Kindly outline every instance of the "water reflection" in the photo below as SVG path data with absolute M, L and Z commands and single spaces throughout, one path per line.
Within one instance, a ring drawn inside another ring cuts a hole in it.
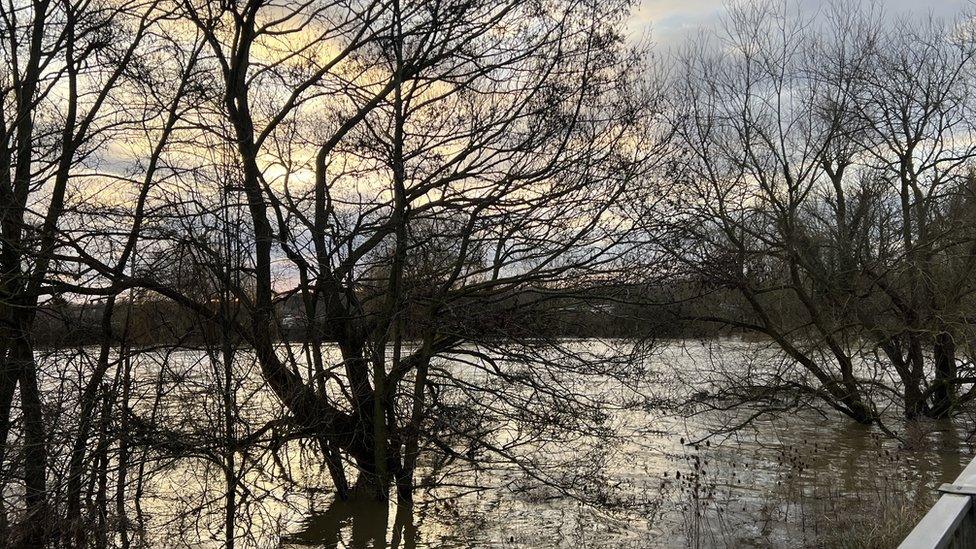
M 956 427 L 950 421 L 943 421 L 938 423 L 941 427 L 939 434 L 940 456 L 944 459 L 940 460 L 941 466 L 940 473 L 940 477 L 947 482 L 954 480 L 961 472 L 965 465 L 962 454 L 962 444 Z
M 959 435 L 958 427 L 948 420 L 940 421 L 922 421 L 910 424 L 906 428 L 909 438 L 907 442 L 910 458 L 913 462 L 913 469 L 918 472 L 918 479 L 914 486 L 916 497 L 923 498 L 931 495 L 933 487 L 945 482 L 953 482 L 969 461 L 969 449 L 963 442 Z
M 452 482 L 419 495 L 414 507 L 390 506 L 360 495 L 348 501 L 331 501 L 327 491 L 269 487 L 268 502 L 241 513 L 243 525 L 257 515 L 259 540 L 251 545 L 334 548 L 458 548 L 477 547 L 541 549 L 553 547 L 590 549 L 706 546 L 751 547 L 893 546 L 934 500 L 936 485 L 953 480 L 972 456 L 971 440 L 948 421 L 901 423 L 894 417 L 888 427 L 905 436 L 904 443 L 885 435 L 878 426 L 862 426 L 834 413 L 801 410 L 765 415 L 727 435 L 694 446 L 686 443 L 740 422 L 756 410 L 741 408 L 724 413 L 716 409 L 689 418 L 645 409 L 618 411 L 611 422 L 622 440 L 600 456 L 613 508 L 586 506 L 539 485 L 515 468 L 502 465 L 436 475 Z M 163 495 L 188 493 L 186 479 L 202 476 L 188 469 L 185 477 L 169 471 L 159 489 Z M 183 516 L 182 510 L 198 502 L 187 496 L 187 507 L 177 507 L 162 497 L 148 515 L 158 517 Z M 318 486 L 314 464 L 296 460 L 294 469 L 309 474 L 297 486 Z M 195 524 L 178 524 L 178 534 L 161 540 L 159 546 L 176 546 L 168 541 L 196 537 Z M 576 456 L 539 456 L 539 464 L 560 461 L 556 475 L 571 467 Z M 693 367 L 677 359 L 674 370 Z M 687 347 L 674 347 L 679 358 Z M 471 486 L 488 488 L 471 492 Z
M 388 504 L 379 501 L 360 490 L 354 488 L 348 500 L 333 500 L 325 511 L 308 517 L 300 530 L 290 535 L 284 540 L 287 545 L 297 546 L 319 547 L 327 549 L 337 548 L 360 549 L 416 549 L 418 545 L 417 527 L 414 522 L 414 511 L 411 505 L 396 505 L 393 512 L 394 520 L 392 526 L 389 521 L 391 512 Z
M 846 448 L 841 477 L 842 489 L 847 493 L 853 493 L 858 490 L 859 482 L 863 475 L 862 466 L 876 468 L 876 464 L 867 455 L 869 450 L 868 443 L 871 434 L 870 427 L 853 422 L 843 422 L 838 424 L 833 444 L 838 448 Z
M 454 501 L 461 515 L 444 521 L 430 505 L 420 501 L 415 507 L 390 506 L 363 495 L 346 501 L 333 501 L 324 511 L 311 515 L 284 541 L 292 546 L 354 549 L 487 546 L 498 547 L 684 547 L 698 540 L 708 546 L 739 547 L 819 546 L 851 542 L 846 538 L 828 537 L 858 530 L 855 525 L 868 515 L 887 525 L 917 518 L 897 514 L 897 508 L 926 508 L 934 498 L 933 486 L 955 478 L 967 462 L 970 450 L 951 423 L 927 422 L 903 427 L 916 441 L 903 447 L 871 427 L 797 412 L 762 425 L 754 437 L 737 438 L 734 443 L 696 449 L 670 444 L 680 437 L 679 431 L 647 445 L 629 445 L 620 457 L 620 475 L 644 468 L 643 478 L 653 478 L 662 470 L 680 468 L 684 460 L 664 457 L 692 452 L 704 459 L 703 486 L 713 482 L 722 496 L 702 505 L 704 529 L 694 535 L 688 531 L 687 501 L 674 489 L 665 496 L 658 518 L 643 525 L 631 515 L 621 532 L 602 531 L 613 519 L 602 515 L 591 522 L 571 517 L 571 506 L 557 499 L 526 500 L 502 488 L 487 495 L 491 504 L 463 495 Z M 473 521 L 463 515 L 480 515 L 484 521 Z

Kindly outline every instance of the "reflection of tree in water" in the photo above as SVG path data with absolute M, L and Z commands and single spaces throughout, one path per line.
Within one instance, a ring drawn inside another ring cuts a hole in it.
M 930 460 L 918 459 L 915 469 L 918 473 L 917 480 L 914 484 L 915 497 L 925 501 L 934 498 L 932 488 L 944 482 L 952 482 L 961 472 L 965 464 L 962 453 L 962 442 L 956 427 L 950 421 L 940 420 L 938 421 L 924 421 L 911 424 L 908 429 L 908 438 L 906 443 L 910 449 L 917 450 L 926 449 L 933 450 L 937 459 Z
M 945 482 L 949 482 L 955 479 L 961 472 L 965 464 L 962 457 L 962 442 L 956 427 L 949 421 L 942 420 L 938 422 L 942 427 L 939 431 L 938 442 L 940 450 L 940 473 Z
M 906 438 L 902 441 L 900 449 L 884 444 L 885 440 L 876 430 L 869 427 L 852 423 L 834 429 L 834 447 L 843 449 L 843 465 L 840 470 L 839 482 L 829 481 L 833 485 L 841 487 L 844 492 L 855 493 L 865 490 L 865 485 L 879 485 L 879 459 L 891 462 L 888 482 L 901 482 L 893 473 L 900 470 L 905 474 L 914 477 L 915 483 L 908 483 L 909 477 L 905 477 L 902 490 L 913 499 L 927 500 L 931 496 L 933 486 L 954 480 L 964 466 L 962 443 L 956 428 L 949 421 L 915 420 L 905 422 Z M 925 457 L 918 460 L 917 451 L 925 451 Z
M 836 432 L 834 444 L 839 448 L 846 448 L 844 463 L 841 473 L 841 485 L 846 492 L 855 492 L 861 484 L 862 464 L 866 467 L 872 467 L 873 460 L 866 459 L 866 455 L 869 450 L 867 442 L 870 438 L 870 427 L 855 423 L 842 424 Z
M 388 502 L 378 501 L 361 485 L 357 485 L 351 491 L 350 497 L 346 500 L 334 499 L 324 512 L 313 515 L 305 521 L 304 529 L 287 537 L 284 541 L 286 545 L 323 547 L 329 549 L 343 547 L 352 549 L 379 548 L 402 549 L 415 549 L 417 545 L 417 528 L 414 522 L 414 510 L 411 505 L 403 504 L 397 505 L 393 525 L 389 524 L 390 507 Z

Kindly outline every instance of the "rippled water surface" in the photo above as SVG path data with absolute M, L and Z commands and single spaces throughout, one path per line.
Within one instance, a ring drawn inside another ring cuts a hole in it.
M 598 501 L 582 502 L 552 489 L 516 467 L 453 471 L 448 485 L 421 491 L 412 507 L 383 505 L 362 497 L 346 502 L 333 501 L 321 472 L 297 450 L 287 464 L 256 461 L 245 467 L 244 478 L 256 488 L 240 509 L 252 529 L 261 529 L 261 535 L 243 539 L 245 545 L 300 547 L 495 547 L 499 548 L 724 547 L 892 546 L 934 499 L 933 487 L 956 476 L 973 454 L 967 437 L 958 426 L 932 423 L 898 427 L 906 439 L 898 441 L 833 414 L 813 411 L 786 412 L 765 416 L 740 429 L 696 443 L 707 434 L 736 423 L 742 416 L 710 411 L 686 419 L 653 409 L 620 411 L 610 421 L 622 439 L 594 455 L 572 456 L 581 463 L 599 459 L 606 474 L 600 481 Z M 206 514 L 184 518 L 208 487 L 200 467 L 175 464 L 160 474 L 146 512 L 156 522 L 158 542 L 187 546 L 188 532 L 219 540 L 219 526 L 208 525 Z M 666 379 L 674 369 L 693 369 L 709 354 L 700 342 L 679 342 L 664 348 L 650 366 Z M 763 354 L 752 343 L 729 342 L 723 351 L 726 363 Z M 284 470 L 297 485 L 313 487 L 304 491 L 284 490 L 274 480 Z M 572 467 L 573 459 L 562 459 L 563 466 Z

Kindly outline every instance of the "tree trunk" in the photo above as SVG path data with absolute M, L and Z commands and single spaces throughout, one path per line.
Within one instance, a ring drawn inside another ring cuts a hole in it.
M 951 334 L 944 331 L 937 334 L 933 350 L 935 366 L 935 376 L 933 398 L 931 413 L 932 418 L 943 418 L 949 415 L 955 406 L 956 394 L 956 386 L 951 380 L 956 377 L 955 342 Z
M 107 302 L 102 317 L 102 340 L 98 361 L 82 393 L 78 432 L 75 437 L 69 461 L 67 491 L 67 523 L 71 534 L 73 534 L 75 546 L 84 547 L 87 530 L 81 514 L 81 490 L 84 474 L 84 463 L 94 412 L 98 402 L 99 391 L 105 374 L 109 367 L 112 336 L 111 326 L 116 298 L 110 297 Z
M 39 392 L 36 367 L 31 344 L 25 337 L 20 337 L 14 345 L 12 361 L 18 373 L 24 428 L 24 467 L 26 515 L 25 520 L 25 533 L 20 546 L 26 548 L 36 548 L 43 547 L 49 532 L 47 527 L 49 520 L 46 497 L 46 473 L 47 453 L 42 405 Z

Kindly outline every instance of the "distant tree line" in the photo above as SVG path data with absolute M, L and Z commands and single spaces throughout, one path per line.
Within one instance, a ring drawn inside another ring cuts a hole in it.
M 500 302 L 481 302 L 474 300 L 464 306 L 466 313 L 447 320 L 441 329 L 503 339 L 508 337 L 603 338 L 641 339 L 706 337 L 716 334 L 716 327 L 710 322 L 699 322 L 689 318 L 701 305 L 682 305 L 672 289 L 638 286 L 616 287 L 608 286 L 580 289 L 543 291 L 528 290 Z M 200 323 L 196 313 L 168 300 L 150 299 L 130 303 L 124 298 L 115 303 L 126 312 L 113 317 L 113 331 L 128 330 L 128 343 L 137 346 L 183 343 L 199 343 L 215 337 L 217 324 Z M 39 348 L 57 348 L 98 345 L 103 340 L 101 322 L 105 307 L 104 301 L 78 303 L 55 300 L 40 304 L 34 341 Z M 307 342 L 309 323 L 300 297 L 292 296 L 280 300 L 275 307 L 278 322 L 274 335 L 276 341 Z M 408 307 L 403 313 L 407 321 L 403 337 L 420 339 L 423 331 L 423 312 Z M 324 342 L 336 343 L 337 335 L 330 332 L 327 320 L 320 317 L 312 321 L 314 330 Z M 699 297 L 694 289 L 685 289 L 682 296 L 690 300 Z M 743 329 L 727 328 L 724 333 L 742 333 Z

